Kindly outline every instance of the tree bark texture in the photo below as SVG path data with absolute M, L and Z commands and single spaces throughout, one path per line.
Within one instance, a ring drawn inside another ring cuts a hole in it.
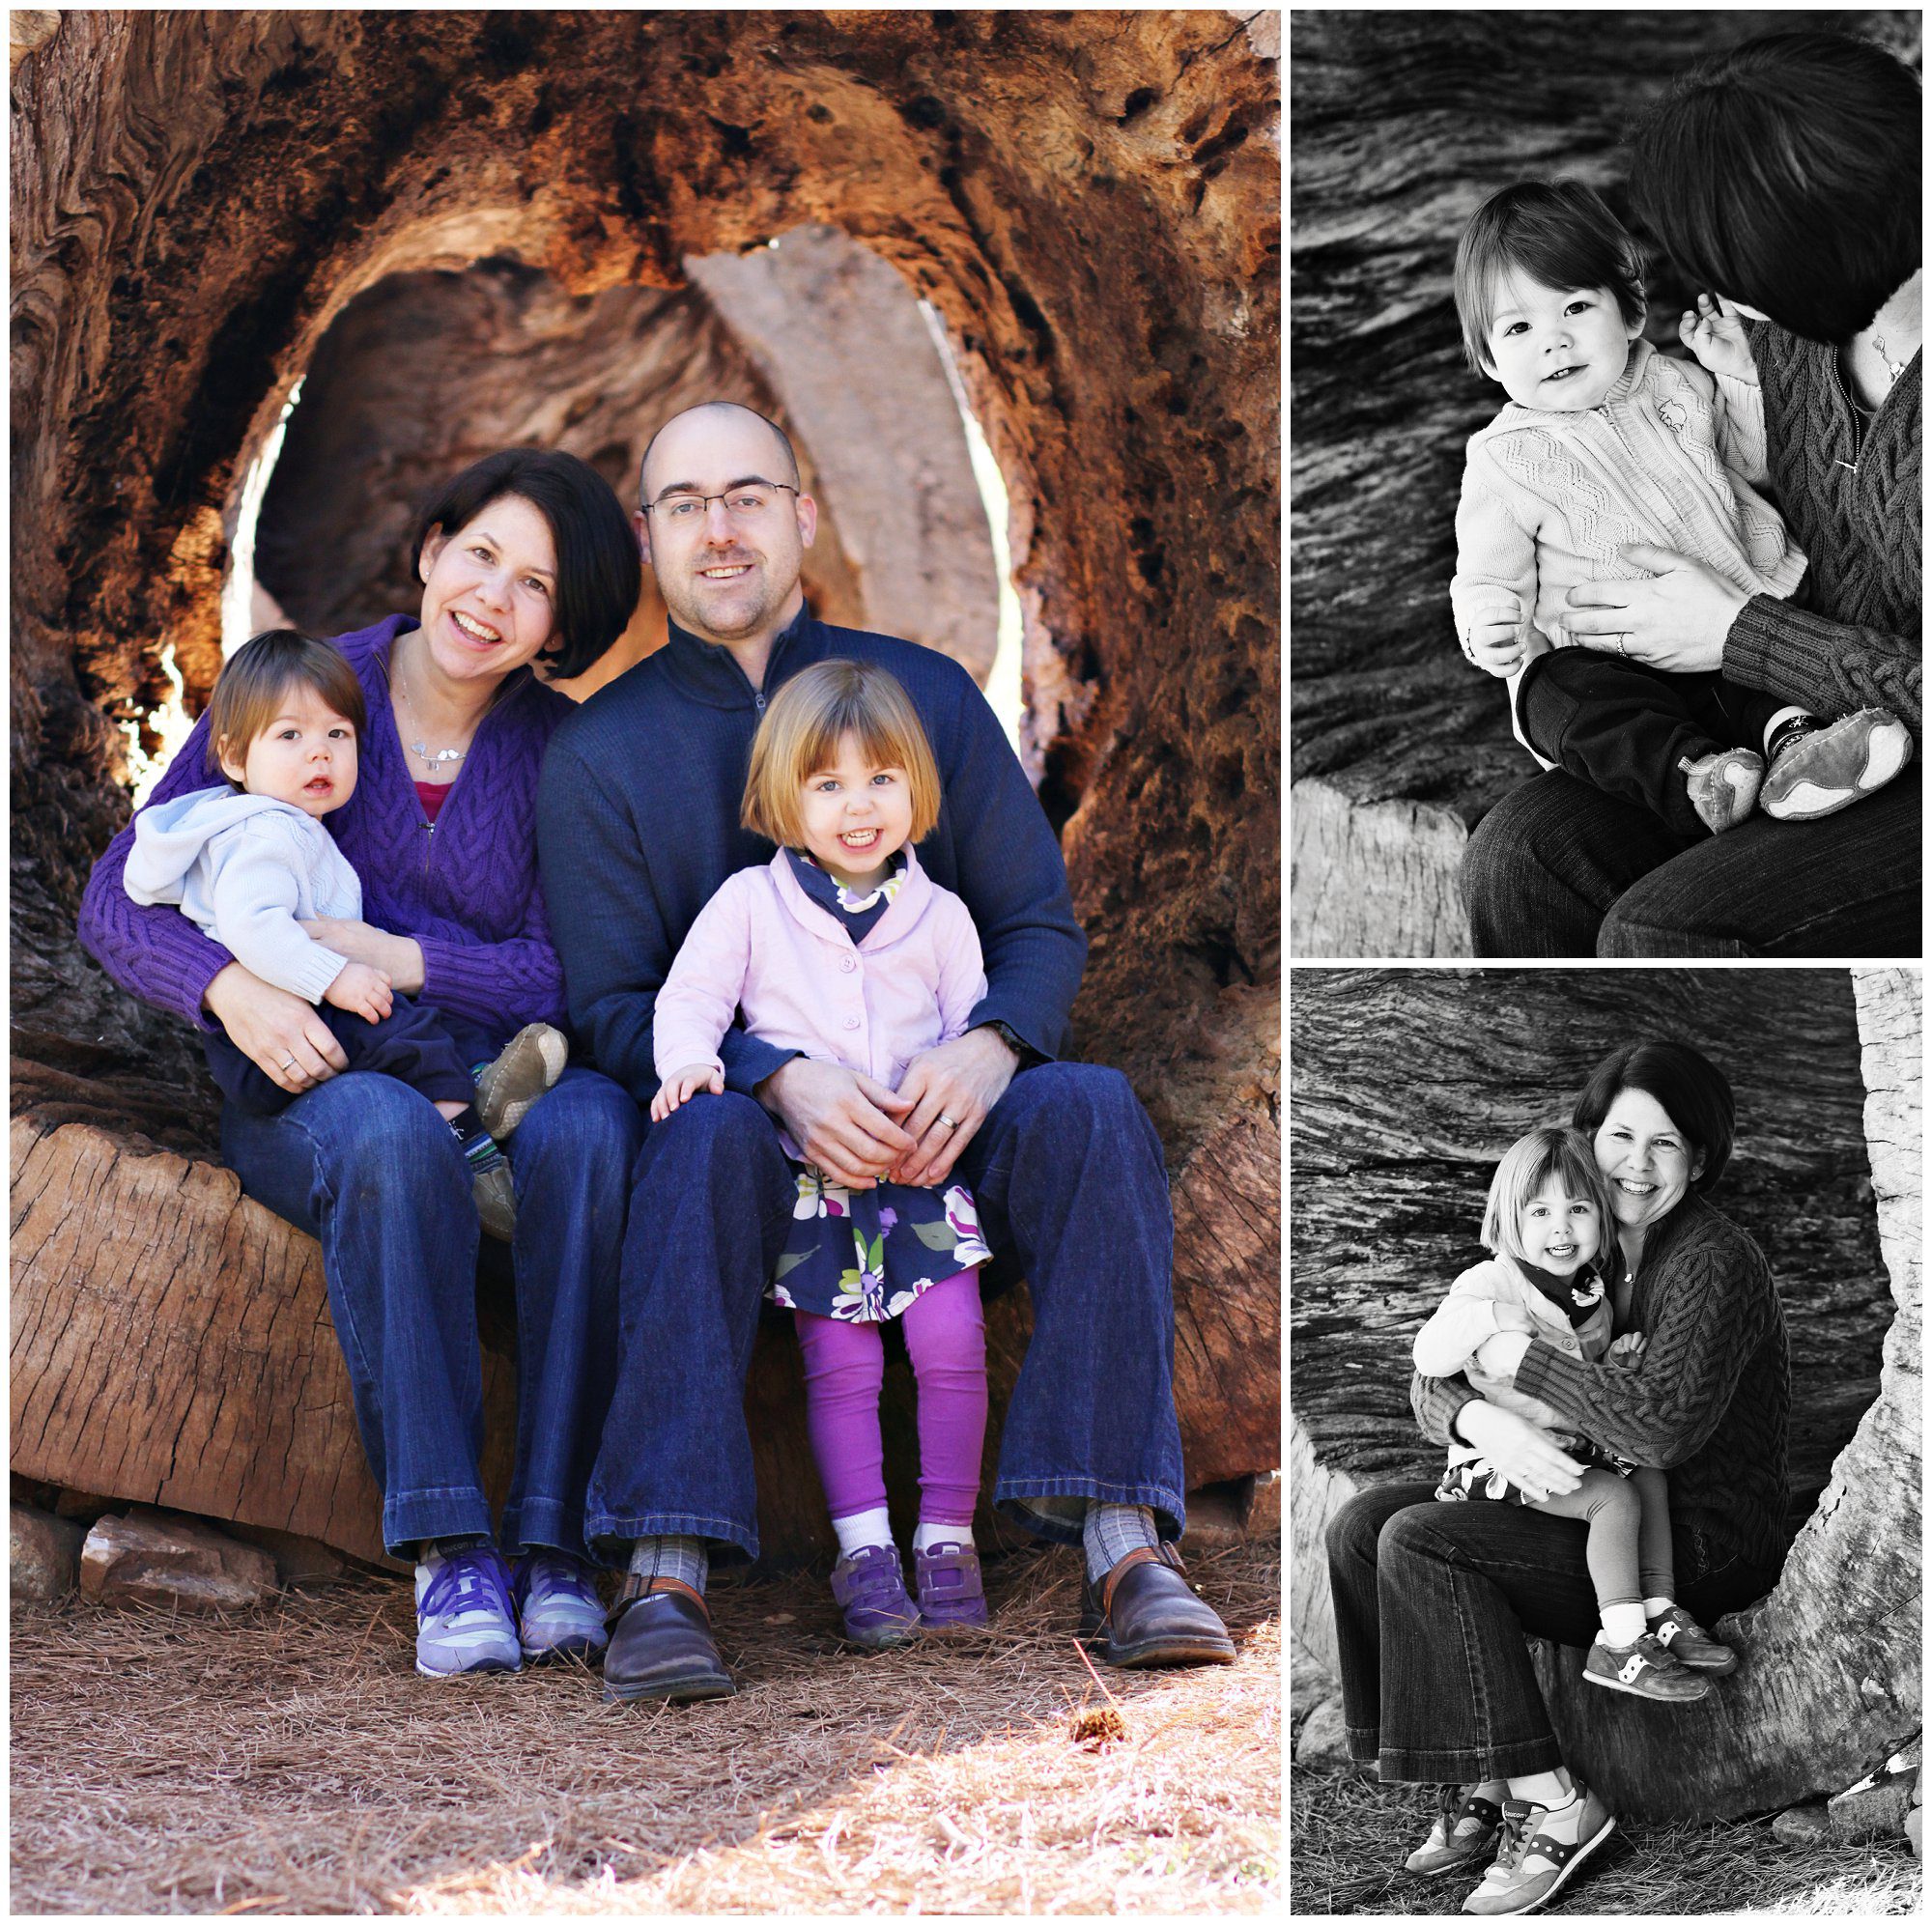
M 1291 944 L 1296 955 L 1467 955 L 1469 936 L 1452 885 L 1468 829 L 1535 765 L 1509 735 L 1503 689 L 1461 660 L 1446 596 L 1455 562 L 1453 524 L 1466 439 L 1497 411 L 1503 393 L 1464 364 L 1452 295 L 1452 264 L 1461 229 L 1487 195 L 1518 179 L 1574 178 L 1598 188 L 1626 221 L 1624 144 L 1630 124 L 1697 59 L 1761 33 L 1808 26 L 1870 35 L 1917 64 L 1919 15 L 1905 12 L 1298 11 L 1292 20 L 1292 606 L 1295 659 Z M 1688 291 L 1635 223 L 1649 255 L 1650 339 L 1672 346 Z
M 1744 1658 L 1709 1704 L 1669 1713 L 1581 1687 L 1578 1653 L 1546 1654 L 1543 1675 L 1566 1758 L 1623 1813 L 1734 1815 L 1845 1783 L 1918 1727 L 1918 1444 L 1917 986 L 1910 973 L 1648 971 L 1298 972 L 1292 1002 L 1291 1415 L 1295 1636 L 1317 1661 L 1334 1661 L 1321 1529 L 1347 1495 L 1367 1483 L 1437 1475 L 1441 1453 L 1419 1436 L 1408 1408 L 1409 1344 L 1456 1273 L 1483 1255 L 1475 1235 L 1492 1165 L 1506 1145 L 1532 1125 L 1564 1121 L 1590 1069 L 1612 1046 L 1673 1036 L 1702 1048 L 1730 1077 L 1737 1100 L 1738 1143 L 1712 1203 L 1754 1236 L 1770 1260 L 1787 1319 L 1792 1366 L 1792 1553 L 1773 1597 L 1721 1626 Z
M 1264 1354 L 1273 1303 L 1278 1030 L 1278 45 L 1269 14 L 261 11 L 65 14 L 29 37 L 14 65 L 13 870 L 16 1108 L 37 1142 L 51 1124 L 107 1127 L 129 1163 L 213 1145 L 213 1108 L 190 1038 L 112 990 L 72 943 L 73 913 L 92 859 L 126 818 L 127 740 L 162 699 L 168 650 L 197 709 L 219 667 L 219 600 L 244 471 L 342 315 L 369 395 L 393 416 L 432 357 L 402 366 L 394 276 L 465 278 L 439 316 L 536 382 L 562 381 L 566 406 L 479 382 L 479 407 L 504 432 L 574 442 L 617 479 L 639 432 L 620 403 L 671 408 L 686 375 L 739 380 L 804 416 L 803 342 L 854 293 L 826 253 L 800 255 L 801 342 L 788 359 L 731 264 L 707 277 L 689 259 L 753 253 L 808 226 L 842 229 L 936 308 L 1012 498 L 1009 532 L 1025 625 L 1026 749 L 1063 842 L 1093 953 L 1075 1015 L 1076 1052 L 1127 1072 L 1164 1137 L 1179 1215 L 1197 1229 L 1178 1272 L 1182 1369 L 1221 1395 L 1241 1339 Z M 289 557 L 290 517 L 269 523 L 271 576 L 302 609 L 360 607 L 395 555 L 375 542 L 328 571 Z M 1242 1415 L 1182 1405 L 1203 1462 L 1271 1468 L 1276 1422 L 1277 1388 L 1264 1371 Z M 397 472 L 367 463 L 374 518 L 391 525 L 415 475 L 470 447 L 445 398 L 426 430 L 387 422 Z M 81 1183 L 78 1150 L 48 1166 L 81 1188 L 39 1200 L 81 1250 L 120 1248 L 106 1181 Z M 201 1261 L 238 1247 L 215 1171 L 189 1165 L 180 1248 Z M 849 480 L 850 516 L 826 456 L 819 468 L 842 525 L 829 557 L 862 587 L 876 513 Z M 355 524 L 312 493 L 318 465 L 296 463 L 286 484 L 327 528 Z M 360 484 L 343 417 L 305 425 Z M 176 1286 L 160 1261 L 126 1272 L 151 1307 Z M 43 1261 L 15 1269 L 15 1292 L 52 1287 Z

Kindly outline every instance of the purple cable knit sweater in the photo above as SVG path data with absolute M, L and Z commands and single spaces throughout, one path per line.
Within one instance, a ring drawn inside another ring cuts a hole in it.
M 510 678 L 481 723 L 433 829 L 425 818 L 389 708 L 388 654 L 397 636 L 418 626 L 413 617 L 394 616 L 335 640 L 360 679 L 371 722 L 358 746 L 359 778 L 353 798 L 324 821 L 362 882 L 365 920 L 387 931 L 415 938 L 423 952 L 426 978 L 418 1000 L 504 1038 L 527 1021 L 564 1022 L 563 981 L 541 893 L 535 859 L 535 792 L 546 746 L 574 704 L 521 669 Z M 116 836 L 92 869 L 78 919 L 79 939 L 118 984 L 148 1003 L 207 1030 L 216 1027 L 200 1005 L 208 983 L 233 957 L 173 907 L 137 905 L 126 894 L 122 872 L 134 836 L 131 824 Z M 208 723 L 204 715 L 150 800 L 158 803 L 220 779 L 206 759 Z

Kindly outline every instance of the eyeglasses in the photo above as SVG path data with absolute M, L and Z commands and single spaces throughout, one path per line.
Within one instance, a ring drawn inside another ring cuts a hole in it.
M 665 523 L 696 524 L 703 520 L 712 500 L 721 502 L 728 519 L 737 525 L 753 524 L 779 505 L 777 496 L 783 491 L 798 495 L 801 490 L 791 485 L 759 481 L 742 483 L 718 495 L 677 492 L 642 505 L 644 511 L 656 513 Z

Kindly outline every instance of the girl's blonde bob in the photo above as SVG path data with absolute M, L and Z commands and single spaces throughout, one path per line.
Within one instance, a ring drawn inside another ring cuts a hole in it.
M 805 834 L 801 800 L 806 781 L 837 761 L 841 739 L 850 734 L 872 764 L 902 769 L 907 777 L 912 814 L 909 841 L 917 843 L 936 826 L 942 801 L 936 762 L 915 707 L 899 681 L 877 665 L 835 657 L 808 667 L 783 685 L 770 702 L 753 744 L 741 812 L 743 827 L 780 845 L 802 847 Z
M 1520 1233 L 1522 1211 L 1553 1174 L 1564 1186 L 1569 1197 L 1593 1201 L 1599 1212 L 1599 1262 L 1606 1256 L 1616 1224 L 1609 1183 L 1600 1170 L 1591 1142 L 1575 1128 L 1547 1126 L 1526 1134 L 1507 1151 L 1497 1166 L 1490 1188 L 1480 1237 L 1483 1247 L 1520 1262 L 1529 1261 Z

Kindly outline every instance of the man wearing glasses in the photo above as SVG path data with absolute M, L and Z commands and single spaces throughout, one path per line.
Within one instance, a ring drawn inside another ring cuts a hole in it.
M 897 1181 L 938 1185 L 958 1166 L 994 1250 L 1013 1252 L 1031 1287 L 1036 1327 L 1004 1424 L 995 1504 L 1039 1536 L 1084 1548 L 1086 1627 L 1110 1660 L 1130 1665 L 1231 1661 L 1232 1642 L 1178 1566 L 1184 1482 L 1172 1393 L 1171 1216 L 1159 1142 L 1125 1080 L 1110 1069 L 1057 1061 L 1086 953 L 1055 836 L 991 711 L 958 664 L 908 641 L 821 624 L 805 606 L 799 572 L 817 516 L 782 431 L 749 409 L 714 402 L 674 416 L 646 448 L 636 526 L 670 615 L 668 645 L 588 699 L 552 739 L 537 808 L 545 893 L 581 1048 L 645 1106 L 657 1088 L 651 1043 L 653 1002 L 686 931 L 725 877 L 773 854 L 737 820 L 752 738 L 770 693 L 802 668 L 832 656 L 876 661 L 901 681 L 921 714 L 940 769 L 945 804 L 918 857 L 934 881 L 964 898 L 980 935 L 989 988 L 968 1033 L 909 1064 L 897 1092 L 914 1106 L 889 1115 L 841 1065 L 781 1052 L 735 1029 L 723 1042 L 726 1092 L 690 1102 L 648 1129 L 636 1173 L 623 1262 L 616 1383 L 587 1497 L 585 1536 L 629 1560 L 605 1667 L 606 1700 L 686 1700 L 731 1693 L 701 1598 L 713 1543 L 756 1556 L 755 1491 L 742 1396 L 765 1286 L 783 1245 L 796 1189 L 776 1118 L 833 1179 L 864 1188 L 897 1165 Z M 916 1140 L 899 1125 L 920 1108 L 933 1118 Z

